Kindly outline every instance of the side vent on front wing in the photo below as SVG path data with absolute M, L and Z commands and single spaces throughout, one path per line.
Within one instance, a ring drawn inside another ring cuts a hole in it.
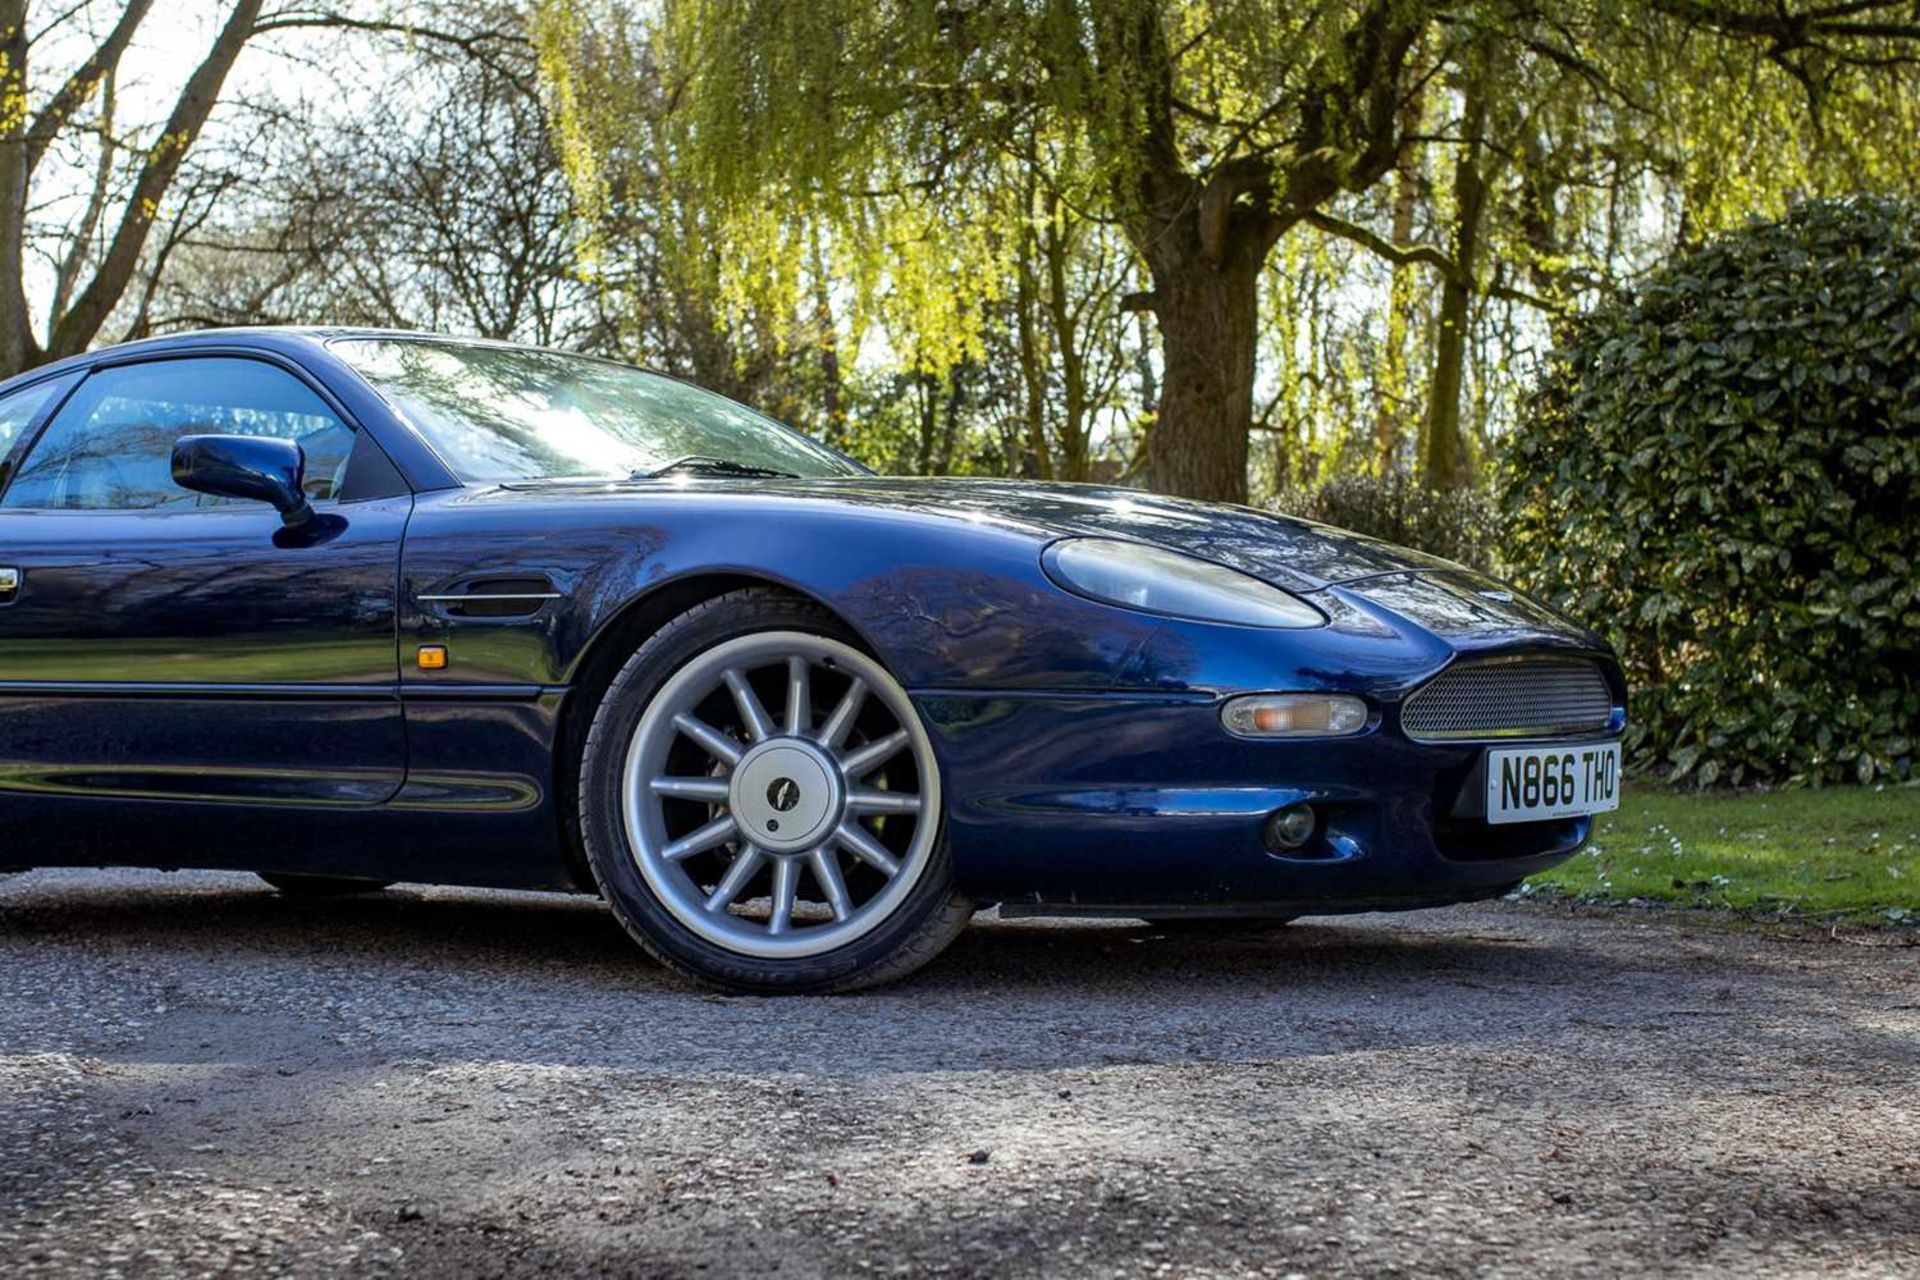
M 548 577 L 515 575 L 465 579 L 444 591 L 419 596 L 420 601 L 453 618 L 511 618 L 532 616 L 551 601 L 562 596 Z

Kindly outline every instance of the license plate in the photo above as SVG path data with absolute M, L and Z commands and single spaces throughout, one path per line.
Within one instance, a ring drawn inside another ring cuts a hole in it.
M 1546 820 L 1613 810 L 1619 806 L 1619 742 L 1567 746 L 1490 749 L 1486 758 L 1486 821 L 1496 824 Z

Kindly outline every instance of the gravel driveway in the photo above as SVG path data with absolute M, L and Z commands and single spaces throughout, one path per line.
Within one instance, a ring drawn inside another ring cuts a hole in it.
M 286 901 L 239 875 L 39 872 L 0 881 L 0 1268 L 11 1276 L 197 1273 L 702 1276 L 896 1274 L 1448 1275 L 1602 1273 L 1915 1275 L 1920 1272 L 1920 950 L 1718 932 L 1641 913 L 1593 917 L 1508 905 L 1302 924 L 1275 937 L 1227 941 L 1160 935 L 1138 925 L 983 922 L 914 980 L 867 996 L 776 1000 L 716 997 L 675 983 L 629 946 L 596 901 L 422 889 L 317 905 Z

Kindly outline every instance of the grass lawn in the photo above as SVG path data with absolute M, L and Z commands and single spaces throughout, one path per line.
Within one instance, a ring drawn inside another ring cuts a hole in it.
M 1601 817 L 1591 844 L 1566 864 L 1531 880 L 1530 885 L 1593 900 L 1639 899 L 1883 924 L 1920 923 L 1920 786 L 1892 786 L 1717 794 L 1628 790 L 1618 812 Z

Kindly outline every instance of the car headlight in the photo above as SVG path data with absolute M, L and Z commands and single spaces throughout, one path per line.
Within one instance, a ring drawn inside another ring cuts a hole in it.
M 1317 609 L 1287 592 L 1232 568 L 1148 544 L 1104 538 L 1070 538 L 1052 544 L 1042 556 L 1044 569 L 1057 584 L 1078 594 L 1116 606 L 1177 618 L 1253 627 L 1297 629 L 1322 626 L 1326 619 Z

